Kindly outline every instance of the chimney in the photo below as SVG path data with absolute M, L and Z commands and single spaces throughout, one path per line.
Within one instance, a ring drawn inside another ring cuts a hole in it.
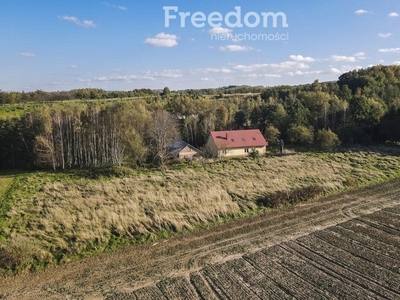
M 228 133 L 226 131 L 226 140 L 228 140 Z

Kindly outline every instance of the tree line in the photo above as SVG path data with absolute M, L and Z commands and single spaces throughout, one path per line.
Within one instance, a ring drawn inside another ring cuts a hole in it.
M 31 92 L 5 92 L 0 90 L 0 104 L 7 104 L 34 103 L 64 101 L 79 99 L 80 100 L 90 100 L 113 99 L 134 98 L 148 96 L 156 97 L 160 95 L 160 91 L 156 91 L 149 89 L 136 89 L 129 91 L 106 91 L 102 89 L 90 88 L 85 88 L 81 89 L 76 89 L 68 91 L 63 91 L 49 92 L 38 90 Z
M 162 164 L 168 157 L 168 143 L 179 136 L 194 146 L 201 148 L 205 143 L 210 131 L 255 128 L 260 128 L 271 145 L 278 139 L 283 139 L 287 143 L 309 145 L 315 143 L 327 149 L 342 143 L 371 143 L 400 142 L 400 66 L 376 66 L 366 69 L 357 70 L 342 74 L 337 82 L 314 83 L 297 86 L 280 86 L 264 88 L 254 87 L 260 93 L 230 94 L 219 91 L 221 95 L 214 97 L 218 91 L 203 90 L 195 94 L 192 90 L 171 92 L 168 88 L 154 93 L 154 97 L 148 97 L 150 92 L 141 98 L 116 101 L 75 101 L 42 105 L 37 108 L 27 112 L 19 118 L 8 118 L 0 119 L 0 168 L 43 167 L 57 169 L 97 166 L 108 164 L 121 164 L 140 165 L 147 162 Z M 247 91 L 247 87 L 231 86 L 226 90 Z

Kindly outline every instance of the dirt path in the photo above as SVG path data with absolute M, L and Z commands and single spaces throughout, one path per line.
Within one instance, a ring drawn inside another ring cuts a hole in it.
M 129 292 L 151 285 L 167 277 L 182 277 L 199 270 L 205 266 L 232 260 L 239 257 L 286 242 L 358 217 L 367 214 L 400 204 L 400 179 L 398 179 L 371 187 L 286 208 L 282 210 L 227 224 L 151 244 L 135 247 L 64 265 L 33 274 L 29 274 L 10 278 L 0 279 L 0 299 L 101 299 L 114 293 Z

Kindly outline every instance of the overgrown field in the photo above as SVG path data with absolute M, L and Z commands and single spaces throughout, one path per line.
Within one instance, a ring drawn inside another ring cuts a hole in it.
M 312 191 L 328 193 L 390 179 L 400 175 L 400 159 L 397 148 L 376 148 L 365 151 L 350 151 L 332 154 L 324 153 L 294 153 L 289 155 L 265 157 L 257 160 L 242 159 L 174 166 L 162 171 L 129 171 L 122 178 L 110 177 L 90 178 L 87 171 L 63 173 L 37 172 L 17 175 L 6 193 L 2 193 L 0 212 L 0 268 L 4 274 L 28 269 L 32 270 L 119 248 L 131 244 L 137 244 L 168 236 L 175 233 L 198 228 L 266 210 L 260 204 L 268 206 L 285 205 L 292 200 L 301 201 L 316 194 L 311 193 L 299 196 L 310 187 L 316 187 Z M 268 205 L 268 199 L 272 199 L 275 205 Z

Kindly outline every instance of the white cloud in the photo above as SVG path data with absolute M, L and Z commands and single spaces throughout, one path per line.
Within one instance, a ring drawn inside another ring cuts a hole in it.
M 278 72 L 286 70 L 297 69 L 308 69 L 309 67 L 308 65 L 303 62 L 289 61 L 285 61 L 285 62 L 269 64 L 262 64 L 242 65 L 238 65 L 234 66 L 234 69 L 239 71 L 246 72 L 259 72 L 273 70 Z
M 301 55 L 291 55 L 290 58 L 291 59 L 298 62 L 314 62 L 315 60 L 314 58 L 308 57 L 304 57 Z
M 294 72 L 288 72 L 287 74 L 290 76 L 294 76 L 311 75 L 316 75 L 324 73 L 324 72 L 318 70 L 312 71 L 307 71 L 305 72 L 298 70 Z
M 328 60 L 335 62 L 355 62 L 356 60 L 356 58 L 352 56 L 345 56 L 335 55 L 331 55 L 329 59 Z
M 257 79 L 262 78 L 281 78 L 282 76 L 278 74 L 247 74 L 249 75 L 244 75 L 243 78 Z
M 332 68 L 328 71 L 332 74 L 342 74 L 342 71 L 336 68 Z
M 93 21 L 84 20 L 82 24 L 82 26 L 86 27 L 90 28 L 88 27 L 94 27 L 92 28 L 96 27 L 96 26 Z
M 250 47 L 237 45 L 229 45 L 225 47 L 220 47 L 221 52 L 222 51 L 239 52 L 252 50 L 254 48 Z
M 78 68 L 78 66 L 76 65 L 70 65 L 69 68 Z
M 362 60 L 366 60 L 367 58 L 365 53 L 363 52 L 358 52 L 353 55 L 355 57 L 356 61 Z
M 59 19 L 71 22 L 79 26 L 81 26 L 87 28 L 95 28 L 96 26 L 93 21 L 88 20 L 84 20 L 82 23 L 77 17 L 73 16 L 59 16 Z
M 393 12 L 389 14 L 389 17 L 397 17 L 400 15 L 398 13 L 394 12 Z
M 343 66 L 339 67 L 329 66 L 329 69 L 322 71 L 323 70 L 303 71 L 299 70 L 292 72 L 291 72 L 286 73 L 290 76 L 298 76 L 315 75 L 319 75 L 323 74 L 328 75 L 340 75 L 347 72 L 358 69 L 359 69 L 363 68 L 360 66 L 341 65 Z
M 201 73 L 205 74 L 212 73 L 223 73 L 225 74 L 232 73 L 232 70 L 228 68 L 203 68 L 205 69 L 190 70 L 190 73 L 193 75 Z
M 78 25 L 80 25 L 79 19 L 77 17 L 73 16 L 59 16 L 59 18 L 63 20 L 70 21 Z
M 161 72 L 152 72 L 148 71 L 141 74 L 135 74 L 119 76 L 112 76 L 106 77 L 108 76 L 99 77 L 95 78 L 94 81 L 107 82 L 111 81 L 132 82 L 136 80 L 155 80 L 158 78 L 177 78 L 182 77 L 182 72 L 179 70 L 165 70 Z
M 301 71 L 298 71 L 294 72 L 288 72 L 287 74 L 290 76 L 296 76 L 303 75 L 305 74 Z
M 360 58 L 364 58 L 366 54 L 363 52 L 358 52 L 354 54 L 354 57 Z
M 355 14 L 359 15 L 371 13 L 369 11 L 362 9 L 358 9 L 360 10 L 355 11 Z
M 51 85 L 58 86 L 70 85 L 72 83 L 65 81 L 67 82 L 55 82 L 51 83 Z
M 175 35 L 170 34 L 166 34 L 163 32 L 158 34 L 153 38 L 147 38 L 144 42 L 145 44 L 156 47 L 173 47 L 177 45 L 178 45 L 177 39 L 179 38 Z
M 388 33 L 384 34 L 383 33 L 379 33 L 379 37 L 383 38 L 387 38 L 393 35 L 392 33 Z
M 32 57 L 36 56 L 32 53 L 28 52 L 25 52 L 21 53 L 16 53 L 16 55 L 24 57 Z
M 106 2 L 103 2 L 103 4 L 109 7 L 116 8 L 122 10 L 127 10 L 127 8 L 125 6 L 117 5 L 110 4 Z
M 344 65 L 342 65 L 340 70 L 342 74 L 343 73 L 344 73 L 354 70 L 362 69 L 364 67 L 360 66 Z
M 377 50 L 382 53 L 400 53 L 400 48 L 383 48 L 381 49 Z
M 392 63 L 395 65 L 400 65 L 400 61 L 396 61 Z
M 165 71 L 157 72 L 151 72 L 149 71 L 142 73 L 146 76 L 144 77 L 161 78 L 177 78 L 182 77 L 182 71 L 180 70 L 163 70 Z
M 351 71 L 360 69 L 364 68 L 361 66 L 343 65 L 339 67 L 331 66 L 330 65 L 330 69 L 321 73 L 325 74 L 342 74 Z
M 217 27 L 215 27 L 208 31 L 211 34 L 228 34 L 232 32 L 232 30 L 227 28 Z
M 113 81 L 132 82 L 135 80 L 152 80 L 156 79 L 152 77 L 148 77 L 141 75 L 126 75 L 122 76 L 115 76 L 105 77 L 107 76 L 99 77 L 95 78 L 94 81 L 106 82 Z

